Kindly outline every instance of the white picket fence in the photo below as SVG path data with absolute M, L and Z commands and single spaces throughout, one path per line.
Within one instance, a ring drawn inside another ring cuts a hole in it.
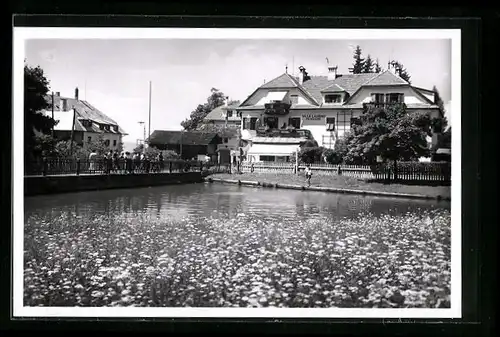
M 451 167 L 449 163 L 442 162 L 424 163 L 401 162 L 398 164 L 397 175 L 397 181 L 423 181 L 450 182 Z M 369 165 L 337 165 L 322 163 L 313 163 L 310 167 L 314 175 L 340 175 L 360 179 L 395 180 L 394 172 L 391 167 L 386 167 L 378 172 L 374 172 Z M 245 162 L 240 165 L 240 170 L 244 173 L 250 172 L 259 173 L 272 173 L 279 174 L 284 173 L 288 174 L 292 173 L 296 173 L 296 167 L 294 163 L 278 163 L 270 162 L 248 163 Z M 300 163 L 298 169 L 300 175 L 305 170 L 306 164 Z
M 295 173 L 296 167 L 294 163 L 284 163 L 262 162 L 257 163 L 242 163 L 240 167 L 241 171 L 245 173 L 249 172 L 260 173 Z M 363 179 L 371 179 L 376 178 L 369 166 L 353 165 L 340 165 L 340 173 L 345 176 Z M 328 164 L 324 163 L 311 164 L 311 169 L 315 175 L 335 175 L 339 174 L 339 165 Z M 306 169 L 305 164 L 300 164 L 298 168 L 299 170 L 299 174 Z

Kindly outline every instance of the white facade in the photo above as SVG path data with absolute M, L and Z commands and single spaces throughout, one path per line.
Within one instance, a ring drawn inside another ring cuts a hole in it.
M 322 82 L 324 89 L 309 85 L 309 90 L 294 81 L 291 76 L 285 74 L 273 80 L 276 86 L 268 88 L 264 86 L 259 88 L 236 109 L 241 112 L 242 120 L 241 127 L 242 139 L 251 140 L 257 136 L 257 130 L 267 125 L 267 129 L 285 129 L 292 125 L 296 129 L 309 130 L 318 145 L 329 148 L 333 148 L 337 139 L 344 137 L 351 128 L 352 122 L 360 118 L 363 111 L 363 103 L 406 103 L 408 113 L 423 112 L 428 113 L 432 117 L 438 117 L 440 113 L 439 109 L 434 103 L 434 95 L 432 91 L 414 87 L 389 71 L 379 74 L 364 74 L 369 77 L 365 85 L 361 81 L 358 87 L 350 87 L 350 92 L 344 89 L 342 82 L 331 76 L 327 82 Z M 276 102 L 286 103 L 290 105 L 286 113 L 279 115 L 275 112 L 273 115 L 267 114 L 265 104 Z M 438 138 L 432 137 L 433 142 Z M 347 75 L 354 79 L 354 75 Z

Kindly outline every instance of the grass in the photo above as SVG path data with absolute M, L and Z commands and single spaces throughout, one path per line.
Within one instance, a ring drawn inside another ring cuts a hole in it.
M 444 209 L 392 216 L 388 215 L 378 217 L 363 213 L 357 219 L 289 220 L 277 221 L 256 219 L 241 213 L 234 219 L 190 218 L 175 221 L 162 219 L 143 214 L 114 217 L 99 215 L 84 217 L 65 215 L 54 218 L 33 215 L 27 218 L 25 228 L 24 303 L 28 306 L 153 306 L 272 307 L 450 307 L 450 213 Z
M 378 183 L 379 182 L 368 182 L 363 180 L 345 176 L 331 175 L 325 175 L 313 174 L 311 181 L 311 186 L 332 187 L 337 188 L 356 189 L 368 191 L 394 192 L 396 193 L 415 194 L 428 195 L 434 197 L 440 196 L 444 198 L 451 198 L 451 188 L 448 186 L 428 186 Z M 248 181 L 256 181 L 268 183 L 291 184 L 303 186 L 307 186 L 306 180 L 303 174 L 297 175 L 293 174 L 273 173 L 257 173 L 232 174 L 214 174 L 213 177 L 223 179 L 238 179 Z

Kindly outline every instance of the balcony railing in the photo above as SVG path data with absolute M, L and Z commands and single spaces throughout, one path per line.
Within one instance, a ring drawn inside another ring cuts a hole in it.
M 398 102 L 369 102 L 367 103 L 363 103 L 363 108 L 366 108 L 364 109 L 371 107 L 382 108 L 390 106 L 399 106 L 397 105 L 404 106 L 405 104 L 406 103 Z
M 280 137 L 299 138 L 303 138 L 312 139 L 312 135 L 310 131 L 306 129 L 270 129 L 266 130 L 265 128 L 257 128 L 256 130 L 256 134 L 257 136 L 266 137 Z

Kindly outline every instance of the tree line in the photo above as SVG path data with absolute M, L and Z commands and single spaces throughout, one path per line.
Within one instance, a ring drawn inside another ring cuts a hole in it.
M 377 57 L 374 61 L 369 53 L 365 59 L 363 56 L 361 46 L 357 45 L 353 53 L 353 64 L 351 68 L 349 68 L 350 73 L 354 74 L 369 73 L 379 73 L 385 71 L 380 64 Z M 411 84 L 410 75 L 404 66 L 402 62 L 396 60 L 392 60 L 387 64 L 394 67 L 399 76 L 406 81 Z

